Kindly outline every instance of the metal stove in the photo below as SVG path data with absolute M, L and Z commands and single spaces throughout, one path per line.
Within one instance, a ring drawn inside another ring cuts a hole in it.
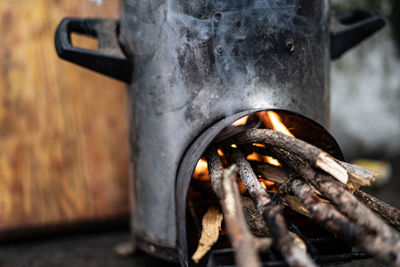
M 137 246 L 151 254 L 172 261 L 178 261 L 184 266 L 188 266 L 186 223 L 187 195 L 190 182 L 196 163 L 212 140 L 226 127 L 239 118 L 258 111 L 271 109 L 285 111 L 297 120 L 297 127 L 304 126 L 305 136 L 314 136 L 315 141 L 338 158 L 342 157 L 339 147 L 327 131 L 329 124 L 329 60 L 336 58 L 384 25 L 382 18 L 374 13 L 365 11 L 353 11 L 337 17 L 344 26 L 342 30 L 334 33 L 330 31 L 330 4 L 328 0 L 162 0 L 140 1 L 124 0 L 123 13 L 119 19 L 98 19 L 66 18 L 60 24 L 56 32 L 56 48 L 60 57 L 85 67 L 129 83 L 133 187 L 132 192 L 132 230 Z M 88 50 L 73 46 L 70 36 L 72 32 L 98 37 L 99 50 Z M 214 257 L 220 252 L 213 252 L 210 259 Z

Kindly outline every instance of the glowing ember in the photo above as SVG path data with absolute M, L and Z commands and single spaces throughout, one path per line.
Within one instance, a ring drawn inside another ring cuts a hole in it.
M 253 143 L 253 146 L 261 147 L 265 148 L 267 146 L 263 145 L 265 144 Z
M 265 184 L 263 183 L 265 182 L 261 182 L 261 184 L 266 191 L 267 189 L 267 188 Z
M 198 162 L 195 168 L 193 176 L 196 179 L 203 179 L 208 180 L 209 178 L 208 165 L 206 160 L 202 158 L 198 161 Z
M 280 116 L 276 112 L 272 111 L 265 111 L 257 113 L 259 117 L 266 127 L 274 130 L 288 135 L 294 137 L 292 133 L 289 130 L 283 123 Z M 203 158 L 201 158 L 196 165 L 195 170 L 193 176 L 194 179 L 203 180 L 209 180 L 208 166 L 207 161 Z M 250 161 L 255 161 L 269 164 L 275 166 L 281 166 L 278 160 L 270 156 L 265 155 L 254 152 L 248 155 L 247 155 L 246 159 Z M 273 189 L 276 184 L 261 177 L 259 177 L 262 185 L 265 189 L 269 191 Z M 249 117 L 250 116 L 246 116 L 232 123 L 233 126 L 239 126 L 246 125 Z M 240 191 L 242 194 L 247 191 L 246 187 L 238 181 Z M 226 155 L 222 149 L 218 149 L 217 151 L 220 157 L 224 157 Z M 253 146 L 261 147 L 265 148 L 266 146 L 263 144 L 257 143 L 253 143 Z M 231 144 L 232 148 L 236 149 L 238 148 L 237 144 Z
M 281 165 L 278 160 L 270 156 L 264 156 L 264 161 L 272 165 L 277 166 L 281 166 Z
M 249 116 L 245 116 L 231 124 L 234 126 L 238 126 L 245 125 L 247 122 Z
M 246 159 L 249 160 L 254 161 L 258 161 L 262 162 L 263 161 L 262 159 L 262 155 L 258 154 L 253 152 L 253 153 L 248 155 Z

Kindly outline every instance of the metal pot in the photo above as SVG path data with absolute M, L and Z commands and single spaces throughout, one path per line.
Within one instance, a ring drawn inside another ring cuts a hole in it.
M 329 62 L 383 26 L 385 22 L 378 15 L 363 11 L 350 12 L 340 17 L 341 22 L 350 25 L 336 33 L 330 33 L 330 8 L 328 0 L 164 0 L 142 1 L 124 0 L 123 5 L 124 12 L 120 20 L 66 18 L 60 24 L 56 33 L 56 46 L 59 56 L 70 61 L 128 83 L 131 100 L 131 133 L 133 177 L 132 229 L 138 245 L 150 253 L 173 261 L 180 260 L 183 265 L 187 265 L 186 244 L 186 194 L 195 164 L 206 147 L 221 130 L 238 118 L 258 110 L 279 109 L 297 113 L 326 127 L 329 125 Z M 99 41 L 99 50 L 95 51 L 74 47 L 69 39 L 72 31 L 97 37 Z

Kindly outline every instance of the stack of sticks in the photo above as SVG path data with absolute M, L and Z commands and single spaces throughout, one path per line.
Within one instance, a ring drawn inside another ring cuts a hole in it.
M 317 266 L 312 258 L 293 234 L 289 232 L 282 210 L 285 204 L 302 214 L 307 216 L 336 236 L 361 249 L 385 263 L 400 267 L 400 236 L 398 232 L 400 228 L 400 211 L 359 190 L 360 186 L 369 185 L 374 179 L 374 173 L 364 168 L 339 161 L 320 149 L 303 141 L 270 129 L 249 129 L 209 147 L 206 153 L 206 157 L 212 188 L 219 200 L 228 234 L 235 252 L 235 260 L 238 266 L 261 266 L 259 252 L 267 250 L 272 246 L 277 249 L 289 266 Z M 237 176 L 243 182 L 260 215 L 264 221 L 270 236 L 265 238 L 256 237 L 249 229 L 241 203 L 241 196 L 238 189 Z M 274 157 L 280 162 L 281 168 L 270 165 L 253 166 L 245 157 L 253 152 Z M 263 178 L 279 184 L 279 193 L 273 196 L 263 187 L 258 178 L 260 172 Z M 218 148 L 224 150 L 224 164 L 218 152 Z M 226 162 L 228 157 L 228 167 Z

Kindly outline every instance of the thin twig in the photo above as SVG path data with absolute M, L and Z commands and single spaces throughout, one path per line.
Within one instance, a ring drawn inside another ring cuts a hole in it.
M 294 172 L 305 179 L 309 183 L 319 190 L 325 197 L 335 204 L 339 211 L 346 215 L 349 219 L 368 232 L 374 234 L 374 238 L 370 240 L 375 248 L 379 247 L 378 252 L 375 256 L 384 261 L 396 265 L 400 265 L 400 240 L 398 232 L 393 229 L 385 223 L 363 204 L 356 199 L 351 193 L 329 176 L 316 171 L 306 162 L 296 156 L 289 153 L 281 149 L 275 149 L 275 156 L 285 164 Z
M 232 246 L 235 251 L 235 258 L 237 265 L 242 267 L 247 266 L 261 266 L 258 251 L 259 250 L 268 248 L 272 242 L 269 238 L 258 239 L 253 236 L 248 229 L 240 203 L 240 196 L 236 182 L 237 168 L 234 164 L 224 172 L 222 168 L 222 164 L 216 151 L 213 149 L 207 153 L 207 158 L 212 186 L 220 201 L 224 216 L 225 223 L 231 240 Z
M 274 240 L 275 246 L 290 266 L 316 266 L 309 255 L 298 246 L 293 237 L 289 233 L 282 212 L 282 201 L 273 200 L 261 185 L 251 167 L 240 150 L 236 149 L 232 151 L 231 160 L 239 166 L 239 174 L 242 181 L 245 185 L 257 208 L 263 217 L 267 225 Z
M 361 186 L 370 186 L 375 180 L 378 174 L 377 172 L 357 165 L 338 160 L 335 160 L 339 163 L 345 168 L 348 173 L 348 185 L 357 189 Z M 243 146 L 246 151 L 251 151 L 263 155 L 267 156 L 271 156 L 271 151 L 267 147 L 263 147 L 253 145 L 249 146 Z M 263 168 L 263 166 L 269 166 L 265 167 L 265 171 L 269 171 L 273 172 L 272 177 L 278 175 L 278 178 L 282 179 L 286 179 L 287 177 L 283 170 L 281 168 L 272 166 L 264 165 L 261 165 L 257 168 Z
M 303 203 L 309 212 L 313 220 L 320 224 L 326 229 L 343 239 L 373 255 L 383 260 L 387 260 L 387 248 L 380 247 L 379 240 L 375 239 L 375 234 L 363 228 L 348 220 L 344 215 L 339 212 L 332 206 L 321 200 L 315 193 L 311 186 L 300 179 L 290 179 L 285 183 L 284 190 L 289 193 L 292 193 L 299 198 L 301 203 Z
M 268 144 L 278 148 L 280 148 L 299 156 L 304 159 L 312 165 L 321 169 L 332 175 L 336 179 L 342 183 L 347 184 L 348 176 L 346 169 L 327 153 L 312 145 L 299 139 L 292 137 L 270 129 L 249 129 L 238 134 L 224 141 L 225 144 L 237 144 L 260 143 Z

